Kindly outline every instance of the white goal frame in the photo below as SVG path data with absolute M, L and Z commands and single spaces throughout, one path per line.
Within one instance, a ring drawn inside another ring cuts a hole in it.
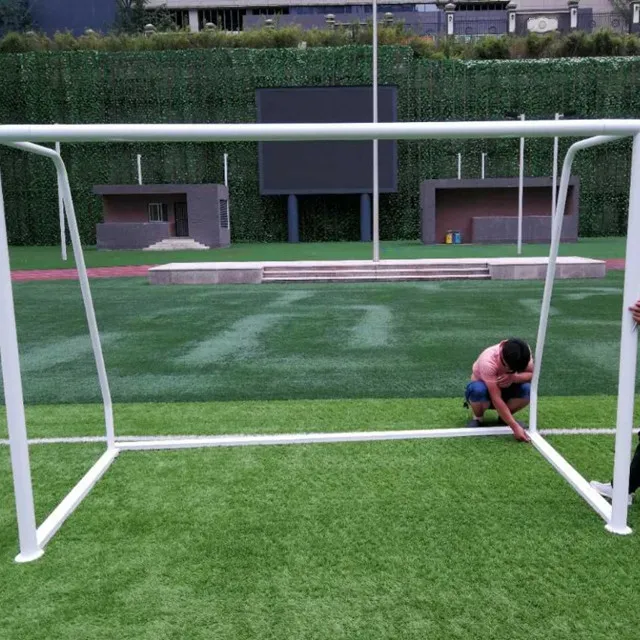
M 640 296 L 640 150 L 640 120 L 595 120 L 320 124 L 56 125 L 0 125 L 0 144 L 50 158 L 56 169 L 73 249 L 103 401 L 107 449 L 101 457 L 38 528 L 36 523 L 11 277 L 2 185 L 0 181 L 0 349 L 16 506 L 19 541 L 18 562 L 30 562 L 42 556 L 46 545 L 107 470 L 121 451 L 229 446 L 275 445 L 422 438 L 442 438 L 504 435 L 512 433 L 508 427 L 266 435 L 181 437 L 152 437 L 139 441 L 119 440 L 115 436 L 112 401 L 66 167 L 59 153 L 34 143 L 266 141 L 333 140 L 386 140 L 518 137 L 590 137 L 572 145 L 564 161 L 557 206 L 552 219 L 552 237 L 536 347 L 535 368 L 532 384 L 530 436 L 534 446 L 606 523 L 606 530 L 618 534 L 632 533 L 627 524 L 627 493 L 631 453 L 638 338 L 629 308 Z M 614 495 L 610 505 L 538 432 L 538 390 L 564 212 L 573 159 L 578 151 L 629 136 L 633 137 L 628 229 L 622 322 L 614 471 Z

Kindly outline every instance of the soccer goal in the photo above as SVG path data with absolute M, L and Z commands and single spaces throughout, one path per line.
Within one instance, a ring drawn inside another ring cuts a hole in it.
M 121 451 L 207 447 L 273 445 L 401 439 L 499 436 L 512 433 L 507 427 L 268 435 L 181 437 L 152 437 L 137 441 L 119 440 L 115 434 L 111 395 L 66 167 L 58 152 L 35 143 L 271 141 L 488 138 L 493 137 L 572 137 L 585 138 L 570 147 L 564 161 L 557 203 L 552 219 L 552 237 L 537 339 L 534 377 L 532 384 L 530 437 L 534 446 L 606 523 L 606 530 L 618 534 L 632 533 L 627 524 L 627 492 L 631 452 L 637 356 L 637 333 L 628 309 L 640 296 L 640 187 L 640 120 L 553 121 L 365 123 L 347 124 L 109 125 L 0 125 L 0 144 L 50 158 L 56 169 L 78 274 L 103 402 L 106 437 L 106 451 L 39 527 L 36 523 L 9 257 L 2 185 L 0 181 L 0 349 L 15 496 L 19 541 L 18 562 L 29 562 L 41 557 L 48 542 L 105 473 Z M 629 215 L 622 323 L 614 473 L 614 493 L 611 505 L 546 441 L 538 430 L 538 391 L 563 218 L 572 164 L 578 151 L 625 138 L 633 137 Z

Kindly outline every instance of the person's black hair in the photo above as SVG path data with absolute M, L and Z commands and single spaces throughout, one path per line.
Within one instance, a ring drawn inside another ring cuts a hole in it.
M 509 338 L 502 346 L 502 358 L 504 362 L 510 370 L 516 373 L 524 372 L 528 367 L 531 357 L 531 353 L 530 348 L 527 343 L 520 339 L 516 338 Z

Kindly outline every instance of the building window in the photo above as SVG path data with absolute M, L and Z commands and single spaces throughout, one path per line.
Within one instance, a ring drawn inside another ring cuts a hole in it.
M 206 9 L 198 11 L 199 24 L 201 31 L 208 22 L 216 25 L 219 30 L 237 32 L 242 30 L 243 26 L 243 20 L 246 13 L 246 9 Z
M 493 11 L 491 10 L 499 11 L 505 11 L 509 2 L 499 0 L 488 3 L 466 2 L 458 2 L 456 5 L 456 11 Z
M 148 206 L 149 222 L 168 222 L 168 205 L 165 203 L 149 203 Z
M 171 19 L 178 29 L 182 30 L 189 28 L 189 10 L 179 9 L 175 10 L 169 10 L 169 12 Z

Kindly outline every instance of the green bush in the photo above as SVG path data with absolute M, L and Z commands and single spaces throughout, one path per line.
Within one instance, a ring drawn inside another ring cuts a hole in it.
M 132 51 L 240 48 L 260 49 L 308 47 L 336 47 L 357 44 L 363 45 L 372 43 L 372 26 L 355 24 L 340 28 L 304 30 L 299 26 L 265 27 L 244 31 L 237 34 L 216 30 L 193 33 L 185 31 L 165 31 L 152 35 L 116 33 L 105 35 L 91 33 L 77 38 L 68 33 L 58 33 L 51 39 L 43 35 L 10 33 L 0 40 L 0 53 L 22 53 L 40 51 L 70 51 L 83 50 L 106 51 Z M 576 31 L 566 35 L 552 34 L 541 35 L 531 34 L 525 37 L 499 36 L 481 37 L 472 44 L 461 42 L 455 38 L 443 37 L 435 40 L 416 35 L 406 30 L 400 22 L 390 26 L 380 25 L 378 38 L 381 45 L 409 45 L 417 58 L 438 59 L 510 59 L 637 55 L 640 51 L 640 38 L 634 34 L 618 35 L 606 29 L 591 34 Z

